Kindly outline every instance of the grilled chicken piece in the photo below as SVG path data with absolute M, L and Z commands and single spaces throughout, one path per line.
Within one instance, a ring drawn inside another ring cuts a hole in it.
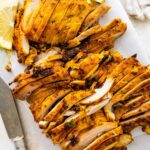
M 29 54 L 26 58 L 25 63 L 26 66 L 32 66 L 32 65 L 35 61 L 38 56 L 37 50 L 33 47 L 31 47 Z
M 93 94 L 93 91 L 85 91 L 79 90 L 81 91 L 76 91 L 72 92 L 65 97 L 57 104 L 56 105 L 44 118 L 44 120 L 48 121 L 52 121 L 53 119 L 57 121 L 58 122 L 62 121 L 64 113 L 65 113 L 74 105 L 83 99 Z M 55 116 L 56 118 L 56 119 L 54 118 Z
M 65 86 L 68 82 L 66 83 L 65 81 L 62 81 L 58 82 L 56 83 L 58 84 L 54 83 L 53 83 L 46 85 L 43 87 L 36 90 L 29 96 L 27 100 L 30 105 L 30 108 L 33 113 L 34 111 L 41 103 L 42 102 L 46 99 L 45 98 L 49 96 L 55 92 L 56 92 L 56 88 L 57 89 L 61 86 L 65 87 Z
M 120 124 L 122 126 L 125 133 L 129 133 L 135 128 L 138 126 L 146 126 L 144 125 L 149 124 L 150 116 L 150 111 L 149 111 L 145 113 L 131 118 L 124 121 L 121 121 Z
M 126 146 L 132 142 L 132 138 L 131 135 L 127 134 L 124 134 L 116 136 L 112 138 L 111 138 L 98 146 L 97 149 L 102 150 L 111 150 L 109 149 L 114 150 L 126 150 Z
M 79 133 L 93 126 L 94 125 L 99 125 L 103 122 L 106 122 L 107 121 L 105 115 L 104 117 L 104 113 L 102 111 L 98 111 L 100 112 L 97 112 L 94 114 L 85 118 L 84 118 L 77 123 L 77 125 L 75 125 L 73 129 L 67 136 L 63 141 L 61 144 L 62 149 L 67 149 L 67 147 L 70 143 L 74 143 L 78 137 Z
M 109 67 L 105 69 L 107 69 L 109 70 L 104 71 L 100 78 L 99 77 L 98 84 L 101 85 L 102 85 L 106 79 L 107 78 L 109 79 L 110 77 L 110 80 L 113 80 L 113 86 L 110 87 L 113 87 L 122 77 L 123 79 L 124 74 L 129 71 L 130 71 L 133 66 L 134 64 L 135 66 L 136 60 L 132 59 L 134 58 L 130 58 L 128 59 L 123 61 L 119 64 L 118 65 L 115 63 L 113 63 L 107 66 Z M 126 67 L 128 64 L 129 66 L 129 67 L 127 70 Z M 111 68 L 114 67 L 115 67 L 115 69 Z M 110 68 L 110 71 L 109 69 Z M 111 75 L 108 75 L 109 74 Z
M 37 0 L 36 0 L 37 4 L 34 8 L 33 6 L 34 10 L 33 8 L 31 15 L 29 19 L 27 19 L 28 21 L 28 25 L 23 27 L 23 32 L 24 30 L 25 35 L 29 35 L 33 25 L 34 21 L 36 18 L 40 10 L 40 9 L 43 4 L 44 0 L 43 1 Z
M 85 78 L 85 79 L 89 77 L 88 73 L 89 74 L 90 72 L 90 76 L 91 75 L 90 71 L 93 70 L 93 67 L 97 66 L 98 64 L 98 67 L 100 63 L 103 62 L 103 59 L 104 61 L 107 56 L 108 58 L 109 52 L 103 52 L 100 54 L 88 54 L 86 58 L 84 59 L 82 59 L 77 63 L 73 66 L 71 67 L 72 69 L 70 72 L 71 77 L 79 79 Z M 94 72 L 96 69 L 94 68 Z
M 133 91 L 133 88 L 136 89 L 142 85 L 143 85 L 144 82 L 145 85 L 145 81 L 148 82 L 150 81 L 146 79 L 149 79 L 150 73 L 150 71 L 148 70 L 146 71 L 140 75 L 136 77 L 130 82 L 126 85 L 114 95 L 108 104 L 106 105 L 104 109 L 105 109 L 105 112 L 108 118 L 108 119 L 113 120 L 115 120 L 115 116 L 112 111 L 112 106 L 117 103 L 117 102 L 127 100 L 124 98 L 128 97 L 129 93 L 130 95 L 130 91 Z M 140 83 L 142 80 L 143 82 L 140 84 Z
M 14 95 L 16 93 L 22 88 L 29 84 L 29 83 L 37 81 L 44 78 L 44 77 L 52 75 L 56 72 L 62 71 L 63 69 L 61 66 L 61 62 L 49 62 L 48 64 L 49 68 L 46 68 L 44 64 L 44 66 L 40 65 L 42 66 L 36 66 L 35 64 L 34 71 L 33 69 L 32 74 L 30 78 L 30 74 L 28 78 L 23 79 L 20 81 L 19 82 L 19 83 L 13 90 Z
M 36 90 L 29 96 L 27 100 L 30 105 L 30 108 L 34 109 L 32 108 L 35 107 L 36 107 L 36 105 L 40 104 L 47 96 L 52 94 L 54 91 L 55 93 L 55 89 L 51 88 L 52 87 L 46 88 L 48 87 L 44 87 L 40 88 Z
M 61 22 L 65 15 L 68 10 L 69 9 L 73 7 L 74 7 L 75 3 L 73 0 L 66 1 L 64 0 L 60 0 L 52 15 L 52 17 L 50 18 L 46 27 L 40 38 L 41 43 L 42 42 L 46 41 L 44 42 L 48 42 L 51 43 L 52 39 L 56 33 L 57 30 Z M 49 35 L 51 36 L 46 36 Z
M 85 148 L 84 150 L 92 150 L 92 149 L 96 150 L 97 146 L 98 148 L 99 146 L 100 145 L 107 140 L 114 137 L 119 135 L 123 133 L 121 126 L 118 127 L 109 131 L 105 133 L 100 136 Z
M 28 55 L 29 51 L 29 47 L 30 47 L 27 39 L 21 28 L 21 23 L 24 10 L 25 4 L 18 10 L 18 12 L 16 16 L 16 22 L 14 32 L 13 42 L 13 46 L 17 52 L 19 62 L 24 62 L 25 60 L 25 56 Z
M 34 66 L 35 68 L 39 68 L 39 67 L 43 69 L 49 68 L 51 67 L 49 66 L 54 67 L 52 66 L 56 64 L 52 64 L 51 66 L 50 62 L 57 61 L 61 60 L 62 59 L 62 55 L 58 54 L 54 54 L 56 55 L 49 55 L 51 56 L 48 55 L 45 57 L 36 62 L 35 62 Z M 60 65 L 62 64 L 58 65 L 58 66 L 62 66 Z
M 88 15 L 85 19 L 81 27 L 80 32 L 86 31 L 86 30 L 90 27 L 96 22 L 98 22 L 99 18 L 108 12 L 110 8 L 109 6 L 105 6 L 101 5 L 99 6 Z
M 112 86 L 114 82 L 114 80 L 108 79 L 107 79 L 102 87 L 98 89 L 95 89 L 95 91 L 96 93 L 89 97 L 84 99 L 84 100 L 81 101 L 81 104 L 88 104 L 88 105 L 92 103 L 95 103 L 101 100 L 101 98 L 102 98 L 108 93 Z
M 116 52 L 115 52 L 111 54 L 112 56 L 112 60 L 111 58 L 110 63 L 107 64 L 107 62 L 105 66 L 105 64 L 101 66 L 95 76 L 95 79 L 98 80 L 98 86 L 101 86 L 104 82 L 108 76 L 109 75 L 111 74 L 114 68 L 116 68 L 116 66 L 120 64 L 123 59 L 121 55 L 120 57 L 120 54 Z
M 132 109 L 136 109 L 137 108 L 143 103 L 148 101 L 149 99 L 149 95 L 148 94 L 144 94 L 141 96 L 136 97 L 132 99 L 131 99 L 123 105 L 122 103 L 122 105 L 118 107 L 116 106 L 114 111 L 115 113 L 115 115 L 118 121 L 122 116 L 122 115 L 132 110 Z
M 83 21 L 85 18 L 89 13 L 90 12 L 94 9 L 93 6 L 94 5 L 88 4 L 86 0 L 80 1 L 78 0 L 76 1 L 74 6 L 69 8 L 64 17 L 62 21 L 57 29 L 57 31 L 53 38 L 51 42 L 52 45 L 56 45 L 60 43 L 65 43 L 67 39 L 69 40 L 74 38 L 77 34 Z M 85 11 L 82 11 L 82 13 L 81 13 L 81 9 Z
M 83 133 L 80 133 L 79 138 L 78 136 L 78 141 L 75 145 L 71 145 L 71 143 L 68 147 L 68 150 L 72 149 L 73 150 L 83 149 L 89 145 L 91 143 L 98 137 L 96 136 L 101 136 L 103 133 L 113 129 L 117 127 L 117 123 L 105 122 L 104 121 L 101 125 L 93 127 L 92 129 L 88 129 L 87 131 L 83 131 Z
M 61 99 L 67 95 L 70 91 L 70 89 L 66 89 L 62 90 L 58 90 L 51 95 L 47 97 L 46 98 L 34 111 L 34 114 L 33 114 L 36 121 L 38 121 L 44 118 L 44 117 L 51 109 L 54 104 Z
M 142 81 L 141 83 L 137 84 L 137 86 L 136 86 L 131 90 L 125 94 L 123 98 L 125 99 L 129 99 L 132 95 L 132 94 L 136 92 L 136 90 L 137 90 L 145 86 L 150 84 L 150 75 L 149 78 Z M 150 73 L 150 72 L 149 71 L 149 73 Z
M 19 62 L 24 63 L 25 61 L 26 56 L 29 54 L 30 48 L 29 42 L 23 31 L 22 32 L 20 25 L 17 29 L 16 27 L 14 31 L 13 45 L 16 51 L 17 51 L 18 59 Z
M 128 112 L 121 117 L 122 120 L 123 118 L 123 120 L 134 116 L 137 115 L 138 115 L 147 111 L 150 109 L 150 101 L 146 102 L 142 104 L 141 103 L 141 107 L 140 105 L 139 107 Z
M 70 76 L 68 76 L 68 74 L 65 69 L 62 68 L 60 71 L 55 73 L 55 74 L 48 76 L 36 81 L 30 83 L 25 86 L 15 93 L 15 96 L 19 99 L 26 99 L 31 95 L 33 91 L 37 89 L 46 84 L 54 83 L 54 81 L 57 87 L 57 82 L 60 81 L 65 81 L 69 80 L 68 81 L 70 80 Z
M 30 1 L 25 1 L 25 6 L 24 10 L 25 10 L 23 14 L 22 23 L 22 31 L 26 31 L 25 30 L 28 25 L 30 19 L 34 10 L 35 10 L 37 5 L 39 4 L 40 0 L 32 0 Z
M 29 34 L 30 35 L 29 38 L 34 41 L 38 41 L 47 24 L 53 13 L 53 12 L 58 4 L 59 2 L 59 0 L 46 0 L 42 3 L 41 3 L 38 14 L 34 20 L 32 27 Z
M 68 45 L 67 48 L 72 48 L 77 46 L 81 44 L 81 42 L 90 36 L 99 32 L 100 30 L 101 32 L 101 26 L 100 25 L 96 25 L 94 26 L 89 29 L 85 31 L 81 32 L 81 34 L 80 34 L 76 37 L 73 39 L 68 41 Z
M 108 103 L 109 99 L 103 99 L 105 100 L 97 104 L 92 106 L 92 105 L 86 108 L 86 111 L 85 108 L 82 108 L 84 109 L 66 119 L 64 122 L 53 129 L 52 128 L 51 133 L 53 136 L 57 133 L 60 133 L 55 137 L 54 138 L 58 139 L 55 141 L 63 140 L 69 132 L 73 129 L 75 124 L 76 124 L 82 119 L 93 114 L 97 112 L 102 108 Z M 74 124 L 73 126 L 69 124 Z
M 120 19 L 116 19 L 111 22 L 111 23 L 106 26 L 102 27 L 101 31 L 96 34 L 92 36 L 91 37 L 88 42 L 88 45 L 87 43 L 83 44 L 83 46 L 87 51 L 92 52 L 101 52 L 101 51 L 109 46 L 113 46 L 114 44 L 115 39 L 122 35 L 126 30 L 126 24 L 122 23 Z
M 76 36 L 80 29 L 82 24 L 83 24 L 83 23 L 85 19 L 93 9 L 96 9 L 92 7 L 90 7 L 92 6 L 88 4 L 86 0 L 81 1 L 78 3 L 80 3 L 79 6 L 75 7 L 73 11 L 79 10 L 81 10 L 77 12 L 76 16 L 75 16 L 71 19 L 70 20 L 70 25 L 71 25 L 67 33 L 67 35 L 65 39 L 65 43 L 71 39 L 72 39 Z
M 116 82 L 116 86 L 115 84 L 111 90 L 112 93 L 115 93 L 129 82 L 137 76 L 141 74 L 145 71 L 145 67 L 144 67 L 140 65 L 141 66 L 134 66 L 131 71 L 131 72 L 127 74 L 117 83 Z

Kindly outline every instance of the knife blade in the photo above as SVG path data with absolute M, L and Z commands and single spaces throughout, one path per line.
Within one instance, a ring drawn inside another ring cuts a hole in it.
M 6 128 L 9 138 L 13 141 L 15 145 L 17 150 L 24 150 L 26 149 L 25 146 L 23 138 L 24 138 L 23 130 L 21 124 L 19 116 L 14 98 L 10 89 L 4 81 L 0 78 L 0 112 Z

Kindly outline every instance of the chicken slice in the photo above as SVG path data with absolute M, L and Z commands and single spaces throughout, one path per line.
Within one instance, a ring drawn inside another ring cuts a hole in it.
M 134 92 L 137 92 L 135 91 L 147 85 L 150 85 L 150 77 L 147 79 L 142 81 L 141 83 L 137 84 L 137 86 L 136 86 L 131 90 L 124 95 L 123 98 L 124 99 L 129 99 L 131 97 Z
M 49 96 L 55 92 L 57 91 L 55 90 L 61 86 L 64 86 L 65 88 L 65 86 L 68 82 L 67 83 L 64 81 L 60 81 L 59 83 L 58 81 L 56 85 L 56 83 L 52 83 L 45 86 L 36 90 L 31 94 L 27 100 L 29 101 L 30 105 L 30 109 L 33 113 L 35 109 L 36 111 L 36 109 L 41 103 L 42 102 Z
M 22 31 L 26 31 L 25 30 L 28 25 L 30 19 L 32 15 L 32 14 L 36 8 L 37 6 L 40 2 L 40 0 L 29 0 L 31 1 L 27 1 L 26 0 L 25 5 L 24 11 L 25 10 L 23 15 L 22 22 Z
M 124 114 L 121 118 L 122 120 L 132 117 L 136 115 L 138 115 L 147 111 L 150 109 L 150 101 L 143 103 L 142 105 L 137 108 L 130 111 Z M 150 99 L 149 98 L 149 100 L 150 100 Z
M 37 48 L 36 50 L 33 46 L 32 48 L 31 46 L 29 54 L 26 58 L 25 63 L 26 66 L 32 66 L 38 56 Z
M 81 32 L 85 31 L 90 27 L 96 22 L 100 19 L 99 18 L 108 12 L 110 8 L 109 6 L 105 6 L 101 5 L 99 6 L 88 15 L 85 19 L 82 25 L 80 30 Z
M 143 96 L 139 96 L 129 100 L 128 102 L 123 105 L 122 105 L 119 107 L 115 107 L 115 111 L 114 109 L 115 115 L 117 120 L 121 120 L 119 119 L 121 118 L 123 114 L 127 113 L 127 112 L 132 110 L 133 109 L 137 108 L 138 107 L 143 103 L 148 101 L 149 99 L 149 95 L 145 94 L 141 95 Z
M 42 80 L 40 80 L 33 82 L 32 82 L 28 84 L 24 87 L 20 89 L 16 94 L 15 92 L 15 96 L 19 99 L 26 99 L 31 95 L 33 91 L 37 89 L 43 85 L 52 83 L 56 82 L 55 83 L 57 87 L 57 82 L 60 81 L 66 81 L 68 80 L 69 82 L 70 78 L 67 73 L 66 70 L 62 69 L 61 71 L 54 74 L 41 79 Z
M 117 18 L 113 20 L 108 24 L 104 26 L 102 26 L 102 29 L 96 34 L 92 36 L 91 37 L 90 41 L 93 41 L 97 39 L 97 37 L 98 37 L 107 32 L 116 26 L 121 23 L 121 19 L 119 18 Z
M 87 107 L 86 111 L 85 109 L 84 109 L 73 115 L 66 119 L 64 122 L 53 129 L 52 129 L 50 133 L 52 134 L 52 135 L 56 140 L 57 141 L 63 140 L 67 135 L 68 133 L 72 131 L 72 130 L 80 120 L 97 112 L 102 108 L 108 103 L 109 99 L 103 99 L 105 100 L 95 105 Z
M 121 55 L 115 52 L 115 56 L 113 53 L 114 56 L 113 56 L 111 61 L 109 61 L 111 62 L 99 68 L 98 72 L 97 73 L 95 78 L 96 78 L 97 81 L 98 79 L 98 86 L 101 86 L 104 82 L 108 76 L 108 75 L 112 73 L 114 68 L 116 68 L 121 62 L 122 60 L 123 62 L 123 58 L 120 56 Z
M 33 26 L 33 24 L 35 20 L 38 15 L 41 8 L 41 7 L 45 1 L 36 0 L 37 2 L 37 4 L 32 11 L 33 11 L 31 14 L 30 18 L 29 18 L 27 26 L 24 26 L 23 30 L 25 34 L 25 35 L 30 36 L 30 33 Z
M 28 55 L 30 51 L 30 47 L 29 42 L 23 31 L 22 32 L 20 25 L 17 29 L 16 27 L 14 31 L 13 45 L 15 49 L 17 52 L 18 57 L 18 61 L 21 63 L 24 63 L 25 61 L 26 56 Z
M 80 134 L 78 139 L 78 143 L 74 145 L 70 145 L 68 146 L 68 150 L 75 150 L 84 149 L 86 147 L 96 139 L 97 137 L 102 135 L 103 133 L 113 129 L 117 127 L 118 124 L 114 122 L 112 123 L 113 122 L 108 122 L 104 123 L 104 121 L 100 126 L 96 126 L 91 129 L 88 130 Z
M 150 111 L 149 111 L 145 113 L 134 117 L 120 122 L 121 127 L 122 126 L 125 133 L 129 133 L 135 128 L 138 126 L 142 126 L 148 123 L 149 123 L 150 117 Z
M 54 54 L 56 55 L 49 55 L 51 56 L 48 55 L 45 57 L 41 59 L 36 62 L 35 61 L 34 67 L 37 68 L 39 67 L 43 69 L 48 68 L 50 68 L 50 66 L 53 67 L 53 65 L 56 65 L 54 64 L 50 65 L 49 63 L 49 62 L 53 63 L 53 61 L 58 61 L 62 59 L 62 55 L 58 54 Z M 61 64 L 57 65 L 60 66 L 61 66 Z
M 61 122 L 64 116 L 63 117 L 64 113 L 65 113 L 74 105 L 78 102 L 87 97 L 93 94 L 93 91 L 87 91 L 79 90 L 81 91 L 76 91 L 72 92 L 65 97 L 50 111 L 44 118 L 44 120 L 48 121 L 52 121 L 54 119 L 58 122 Z M 56 117 L 57 119 L 53 118 Z
M 33 70 L 28 70 L 27 69 L 27 73 L 25 73 L 21 74 L 17 77 L 16 77 L 15 81 L 18 81 L 18 84 L 13 90 L 14 95 L 16 93 L 22 88 L 32 82 L 37 81 L 47 76 L 54 74 L 56 72 L 58 72 L 62 70 L 62 66 L 61 68 L 62 62 L 57 61 L 55 62 L 49 62 L 44 65 L 40 65 L 40 66 L 35 65 L 32 69 Z M 29 71 L 29 74 L 26 74 L 28 73 Z
M 74 27 L 75 30 L 80 30 L 78 29 L 79 28 L 72 24 L 77 23 L 74 21 L 79 20 L 79 22 L 80 22 L 85 19 L 86 16 L 88 12 L 93 10 L 93 5 L 88 4 L 86 0 L 80 1 L 78 0 L 76 1 L 74 6 L 69 8 L 64 17 L 62 21 L 57 30 L 57 32 L 52 40 L 51 44 L 54 45 L 56 45 L 60 43 L 64 43 L 65 41 L 66 36 L 67 38 L 67 34 L 69 29 Z M 75 31 L 71 33 L 69 32 L 70 37 L 73 33 L 74 35 L 74 37 L 70 38 L 72 39 L 74 38 L 77 33 L 75 32 L 77 31 Z M 80 10 L 83 9 L 84 7 L 84 11 L 82 11 L 82 14 Z
M 109 52 L 105 51 L 107 52 L 103 52 L 100 54 L 88 54 L 86 58 L 84 59 L 82 59 L 77 63 L 73 66 L 71 67 L 72 69 L 70 72 L 71 77 L 80 79 L 81 77 L 81 79 L 87 77 L 85 76 L 89 77 L 89 75 L 88 75 L 91 70 L 93 70 L 93 67 L 97 66 L 99 64 L 105 60 L 105 58 L 109 56 Z
M 101 100 L 101 98 L 102 98 L 108 93 L 112 86 L 114 82 L 115 81 L 111 79 L 107 79 L 104 83 L 102 87 L 98 89 L 95 89 L 95 94 L 94 94 L 91 96 L 86 98 L 79 103 L 83 104 L 88 105 L 92 103 L 95 103 Z
M 108 140 L 100 145 L 98 146 L 100 147 L 96 147 L 100 150 L 111 150 L 109 149 L 114 150 L 126 150 L 126 146 L 132 142 L 132 138 L 131 135 L 127 134 L 121 134 L 123 135 L 119 135 Z
M 80 10 L 70 21 L 70 25 L 71 24 L 70 28 L 67 33 L 67 35 L 64 42 L 67 43 L 67 41 L 68 41 L 74 38 L 78 33 L 82 24 L 85 19 L 93 9 L 86 1 L 87 0 L 83 0 L 80 4 L 80 5 L 75 9 Z
M 110 75 L 107 76 L 107 72 L 101 76 L 99 80 L 98 81 L 99 84 L 103 84 L 103 82 L 104 82 L 106 78 L 113 80 L 113 85 L 115 85 L 122 77 L 123 79 L 124 74 L 129 71 L 130 71 L 133 66 L 137 63 L 137 60 L 133 59 L 135 58 L 129 57 L 131 58 L 126 59 L 123 61 L 114 69 L 113 70 Z M 129 67 L 126 69 L 126 68 L 128 65 Z M 113 87 L 112 85 L 111 87 Z
M 102 122 L 106 122 L 107 121 L 105 117 L 103 112 L 101 110 L 99 111 L 94 114 L 90 116 L 88 116 L 79 121 L 72 131 L 71 131 L 63 141 L 61 144 L 62 149 L 66 149 L 67 147 L 70 143 L 74 143 L 75 141 L 75 139 L 77 139 L 80 132 L 84 131 L 86 129 L 90 128 L 95 125 L 101 125 Z
M 137 76 L 141 74 L 145 71 L 145 67 L 144 67 L 140 65 L 141 66 L 137 66 L 133 67 L 131 73 L 126 74 L 124 77 L 125 78 L 123 78 L 117 83 L 115 83 L 117 84 L 113 86 L 111 90 L 112 93 L 115 93 L 129 82 Z
M 42 34 L 40 38 L 41 43 L 42 42 L 46 42 L 51 44 L 51 42 L 56 33 L 58 27 L 65 15 L 69 8 L 74 6 L 75 2 L 72 1 L 74 0 L 67 0 L 69 1 L 61 0 L 60 0 L 52 15 L 52 16 L 49 20 L 49 21 Z
M 104 109 L 106 114 L 108 118 L 108 119 L 113 120 L 115 120 L 115 116 L 113 112 L 112 113 L 112 108 L 114 104 L 119 103 L 117 102 L 122 101 L 126 100 L 124 98 L 124 96 L 128 96 L 127 95 L 126 93 L 132 91 L 132 90 L 135 86 L 136 89 L 136 84 L 138 87 L 138 84 L 141 85 L 140 83 L 141 81 L 145 82 L 142 80 L 144 80 L 148 79 L 150 75 L 150 71 L 148 70 L 146 71 L 140 75 L 136 77 L 121 89 L 115 94 L 107 105 L 106 105 Z
M 100 136 L 85 148 L 84 150 L 96 150 L 97 147 L 101 148 L 100 147 L 99 145 L 100 145 L 107 140 L 119 135 L 123 133 L 122 127 L 120 126 L 107 132 Z
M 50 110 L 55 103 L 67 95 L 70 91 L 70 89 L 66 89 L 62 90 L 58 90 L 51 95 L 45 98 L 43 102 L 39 105 L 38 106 L 34 111 L 34 114 L 33 114 L 36 121 L 42 120 L 44 117 Z
M 100 25 L 96 25 L 90 28 L 85 31 L 81 32 L 81 34 L 80 34 L 76 37 L 73 39 L 68 41 L 68 45 L 67 48 L 72 48 L 77 46 L 81 44 L 81 42 L 90 36 L 99 32 L 100 30 L 101 32 L 101 26 Z
M 38 14 L 34 21 L 32 28 L 30 32 L 30 36 L 33 41 L 38 41 L 47 24 L 52 15 L 60 0 L 44 0 L 46 1 L 42 4 Z

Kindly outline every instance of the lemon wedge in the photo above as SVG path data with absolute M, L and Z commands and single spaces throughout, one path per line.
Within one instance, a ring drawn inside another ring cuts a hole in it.
M 12 49 L 13 33 L 14 28 L 15 16 L 17 9 L 18 4 L 18 0 L 0 0 L 0 47 L 3 48 L 10 50 Z

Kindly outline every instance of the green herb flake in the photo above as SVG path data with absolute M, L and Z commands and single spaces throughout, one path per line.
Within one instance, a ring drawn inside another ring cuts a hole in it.
M 75 126 L 75 125 L 74 121 L 71 121 L 67 124 L 71 127 Z

